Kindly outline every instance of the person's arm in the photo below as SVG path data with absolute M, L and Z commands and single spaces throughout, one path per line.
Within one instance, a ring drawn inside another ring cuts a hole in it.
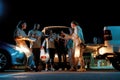
M 31 38 L 19 36 L 20 37 L 14 38 L 17 40 L 26 40 L 32 42 L 33 42 L 37 39 L 33 38 Z
M 14 38 L 17 40 L 24 40 L 25 39 L 20 33 L 19 29 L 16 29 L 14 34 Z
M 79 26 L 77 26 L 77 29 L 78 35 L 81 39 L 84 44 L 85 42 L 83 32 L 81 27 Z
M 72 39 L 72 35 L 67 34 L 62 31 L 61 32 L 61 36 L 65 39 Z
M 45 47 L 46 40 L 45 38 L 42 44 L 42 47 L 41 48 Z
M 18 40 L 26 40 L 32 42 L 33 42 L 37 39 L 33 38 L 29 38 L 29 36 L 25 36 L 25 37 L 21 35 L 19 31 L 16 31 L 16 35 L 15 39 Z
M 30 31 L 32 30 L 28 31 L 28 37 L 32 37 L 32 32 Z

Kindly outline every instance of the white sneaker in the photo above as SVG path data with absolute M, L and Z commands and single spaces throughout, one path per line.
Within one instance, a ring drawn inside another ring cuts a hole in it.
M 59 71 L 62 71 L 62 68 L 59 68 Z
M 47 67 L 45 70 L 46 71 L 48 71 Z

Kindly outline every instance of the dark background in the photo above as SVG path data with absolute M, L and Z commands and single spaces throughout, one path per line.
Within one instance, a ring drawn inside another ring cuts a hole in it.
M 94 36 L 101 37 L 99 38 L 103 39 L 103 27 L 109 25 L 120 25 L 120 24 L 119 5 L 114 4 L 114 8 L 112 3 L 112 5 L 111 6 L 110 1 L 108 5 L 99 3 L 98 2 L 93 4 L 88 2 L 83 3 L 75 1 L 70 2 L 58 1 L 48 1 L 42 2 L 38 0 L 0 0 L 1 1 L 3 1 L 4 7 L 3 14 L 0 15 L 0 40 L 3 41 L 11 43 L 14 43 L 13 37 L 13 33 L 15 28 L 17 24 L 20 20 L 25 20 L 28 24 L 28 26 L 26 32 L 26 34 L 28 30 L 32 28 L 34 23 L 40 23 L 41 25 L 41 30 L 46 26 L 57 25 L 70 26 L 70 22 L 73 20 L 76 20 L 80 25 L 82 27 L 86 43 L 92 43 L 93 39 Z

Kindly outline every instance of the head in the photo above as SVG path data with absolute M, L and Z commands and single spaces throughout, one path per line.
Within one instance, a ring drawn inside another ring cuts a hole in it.
M 71 28 L 73 28 L 79 25 L 79 23 L 75 21 L 72 21 L 71 24 Z
M 32 29 L 37 30 L 40 28 L 40 24 L 36 24 L 38 23 L 34 24 L 34 28 Z
M 28 24 L 24 21 L 19 21 L 17 27 L 18 28 L 22 29 L 26 29 L 27 25 Z
M 50 30 L 50 34 L 54 33 L 52 32 L 54 31 Z

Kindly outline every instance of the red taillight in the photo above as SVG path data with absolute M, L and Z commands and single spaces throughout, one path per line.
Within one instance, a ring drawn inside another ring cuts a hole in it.
M 46 56 L 41 56 L 42 59 L 46 59 Z

